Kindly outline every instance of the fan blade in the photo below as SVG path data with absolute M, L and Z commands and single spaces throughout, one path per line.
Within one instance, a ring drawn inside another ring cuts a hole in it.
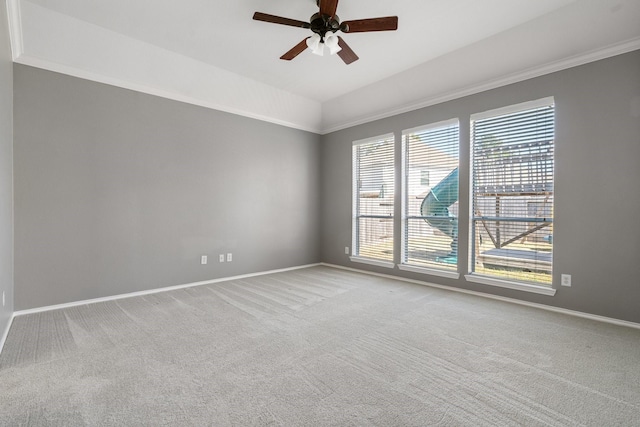
M 306 22 L 272 15 L 267 14 L 259 12 L 255 12 L 253 18 L 255 20 L 285 25 L 296 27 L 305 28 L 310 28 L 310 24 Z
M 337 53 L 340 57 L 347 65 L 359 59 L 359 58 L 347 44 L 339 35 L 338 37 L 338 44 L 342 49 Z
M 338 0 L 320 0 L 319 3 L 320 13 L 323 15 L 327 15 L 331 17 L 333 17 L 336 13 L 337 8 L 338 4 Z
M 381 31 L 388 31 L 397 30 L 398 26 L 398 16 L 391 16 L 389 17 L 384 17 L 367 19 L 347 21 L 343 22 L 341 26 L 343 32 L 347 33 Z
M 304 39 L 290 50 L 280 57 L 280 59 L 289 61 L 293 59 L 297 56 L 307 48 L 307 43 L 306 45 L 307 38 Z

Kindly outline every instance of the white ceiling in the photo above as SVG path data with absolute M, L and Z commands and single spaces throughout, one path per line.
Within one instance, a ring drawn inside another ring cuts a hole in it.
M 180 0 L 9 0 L 15 61 L 279 123 L 321 133 L 404 110 L 486 86 L 487 82 L 537 74 L 531 70 L 561 63 L 565 66 L 640 48 L 640 0 L 408 0 L 398 1 L 340 0 L 337 14 L 344 20 L 398 15 L 399 31 L 342 35 L 361 59 L 347 67 L 337 56 L 318 57 L 306 51 L 289 63 L 278 58 L 311 33 L 307 30 L 251 20 L 255 11 L 306 21 L 318 10 L 314 0 Z M 371 104 L 372 96 L 389 91 L 386 102 L 376 98 L 375 108 Z M 435 76 L 425 86 L 415 78 L 424 74 Z

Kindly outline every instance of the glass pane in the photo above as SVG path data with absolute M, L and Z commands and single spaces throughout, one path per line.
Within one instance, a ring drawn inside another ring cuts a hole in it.
M 439 268 L 449 270 L 457 270 L 457 238 L 453 240 L 450 234 L 441 231 L 448 229 L 452 230 L 454 228 L 453 219 L 438 220 L 446 223 L 439 224 L 433 220 L 433 225 L 422 219 L 407 219 L 407 235 L 405 251 L 405 263 L 418 266 L 433 268 Z
M 405 163 L 405 215 L 407 219 L 404 224 L 405 242 L 403 263 L 412 265 L 450 270 L 457 270 L 458 218 L 458 186 L 459 140 L 458 121 L 448 124 L 411 132 L 404 135 Z
M 475 266 L 474 271 L 480 273 L 506 279 L 546 285 L 552 284 L 553 226 L 549 222 L 527 222 L 485 221 L 476 220 L 474 223 L 476 235 L 474 252 Z
M 370 218 L 362 217 L 357 219 L 358 246 L 357 251 L 359 256 L 383 260 L 393 261 L 393 218 Z
M 393 199 L 394 185 L 394 147 L 393 140 L 388 139 L 369 143 L 361 144 L 357 146 L 357 190 L 361 198 L 383 198 L 387 197 Z
M 355 203 L 354 210 L 355 255 L 375 259 L 393 261 L 393 225 L 395 176 L 394 161 L 394 137 L 390 137 L 354 145 L 354 183 Z M 372 216 L 382 217 L 384 218 L 369 218 Z

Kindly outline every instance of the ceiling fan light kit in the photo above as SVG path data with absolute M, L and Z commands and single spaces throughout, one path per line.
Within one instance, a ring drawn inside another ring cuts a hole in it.
M 330 33 L 325 36 L 324 45 L 328 48 L 331 55 L 333 55 L 341 51 L 342 49 L 339 45 L 339 43 L 338 36 L 334 33 Z
M 307 47 L 311 49 L 314 54 L 321 56 L 323 56 L 323 52 L 324 50 L 322 45 L 321 47 L 321 37 L 317 34 L 313 34 L 312 36 L 306 39 L 306 41 Z
M 335 33 L 339 31 L 346 33 L 380 31 L 392 31 L 398 28 L 398 17 L 394 16 L 346 21 L 341 23 L 336 13 L 338 0 L 318 0 L 319 12 L 312 15 L 309 22 L 302 21 L 256 12 L 253 17 L 254 20 L 302 28 L 311 30 L 313 34 L 306 38 L 279 58 L 285 60 L 291 60 L 308 48 L 316 55 L 323 56 L 325 46 L 329 51 L 330 55 L 338 54 L 345 63 L 349 64 L 359 59 L 342 38 Z
M 339 45 L 338 36 L 334 35 L 336 34 L 331 32 L 324 35 L 324 37 L 316 33 L 306 39 L 306 44 L 309 49 L 315 54 L 320 56 L 324 56 L 324 46 L 329 50 L 330 55 L 334 55 L 343 49 Z

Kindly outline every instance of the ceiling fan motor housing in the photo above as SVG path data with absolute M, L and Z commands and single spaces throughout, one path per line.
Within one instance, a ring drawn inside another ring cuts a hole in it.
M 326 33 L 330 31 L 334 33 L 342 29 L 340 23 L 339 18 L 336 14 L 332 17 L 328 15 L 323 15 L 319 13 L 316 13 L 310 17 L 310 28 L 314 33 L 318 34 L 322 37 L 324 37 Z

